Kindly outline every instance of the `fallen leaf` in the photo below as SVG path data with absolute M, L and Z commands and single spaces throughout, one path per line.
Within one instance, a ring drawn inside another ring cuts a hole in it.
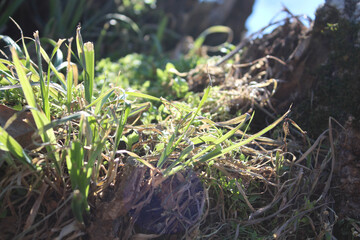
M 17 111 L 4 105 L 0 105 L 0 126 L 4 128 L 13 138 L 15 138 L 22 147 L 30 149 L 34 146 L 32 139 L 32 134 L 34 133 L 34 129 L 35 123 L 31 112 L 27 111 Z

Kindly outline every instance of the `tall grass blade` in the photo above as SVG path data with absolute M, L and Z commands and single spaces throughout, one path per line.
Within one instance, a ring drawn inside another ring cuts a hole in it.
M 67 93 L 67 104 L 68 112 L 71 112 L 72 93 L 73 87 L 73 69 L 71 66 L 71 46 L 73 38 L 69 39 L 68 51 L 67 58 L 67 73 L 66 77 L 67 89 L 66 87 Z
M 77 29 L 76 34 L 76 43 L 78 55 L 81 64 L 83 68 L 83 74 L 85 93 L 85 97 L 86 101 L 90 104 L 92 103 L 93 87 L 94 82 L 95 54 L 93 43 L 89 42 L 88 42 L 84 44 L 82 38 L 80 30 L 82 30 L 81 29 L 80 25 Z
M 40 45 L 39 33 L 37 30 L 34 34 L 35 43 L 37 56 L 39 70 L 40 84 L 40 88 L 43 104 L 43 110 L 47 118 L 50 120 L 50 108 L 48 96 L 49 96 L 49 84 L 46 89 L 43 76 L 43 72 L 41 55 L 40 50 L 41 46 Z
M 80 28 L 82 27 L 78 26 L 76 32 L 76 45 L 77 49 L 78 57 L 80 61 L 80 63 L 85 70 L 86 70 L 84 51 L 83 47 L 84 45 L 81 34 L 80 30 L 82 29 Z
M 28 52 L 27 49 L 24 38 L 22 29 L 20 27 L 15 20 L 10 17 L 10 18 L 20 31 L 21 35 L 21 39 L 23 47 L 23 50 L 25 55 L 26 63 L 25 65 L 28 69 L 30 65 L 30 57 Z
M 34 93 L 33 92 L 32 88 L 28 79 L 26 75 L 23 67 L 14 48 L 12 47 L 11 46 L 11 50 L 13 62 L 18 76 L 18 79 L 23 89 L 24 95 L 28 105 L 35 109 L 37 108 L 37 106 Z
M 86 189 L 87 187 L 85 181 L 87 177 L 87 172 L 84 166 L 84 149 L 80 141 L 77 140 L 71 143 L 71 147 L 66 159 L 67 166 L 70 176 L 72 189 L 74 190 L 74 195 L 71 206 L 73 212 L 75 216 L 78 221 L 83 222 L 82 214 L 84 210 L 88 209 L 87 202 Z
M 18 57 L 15 49 L 11 48 L 12 57 L 15 68 L 28 105 L 31 107 L 31 111 L 36 124 L 37 128 L 40 129 L 50 122 L 42 112 L 38 110 L 34 94 L 32 88 Z M 51 143 L 46 146 L 47 150 L 49 154 L 53 158 L 55 166 L 59 174 L 63 174 L 60 168 L 59 157 L 56 152 L 56 148 L 57 142 L 53 129 L 50 129 L 40 135 L 44 143 Z
M 85 98 L 88 103 L 92 102 L 93 91 L 94 83 L 94 76 L 95 68 L 94 70 L 95 64 L 95 53 L 93 44 L 94 43 L 88 42 L 84 44 L 84 48 L 85 66 L 86 64 L 85 71 L 85 76 L 84 80 L 85 82 L 84 86 L 85 90 Z

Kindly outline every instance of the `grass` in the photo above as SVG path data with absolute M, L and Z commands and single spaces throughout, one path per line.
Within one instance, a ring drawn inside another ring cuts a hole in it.
M 1 180 L 0 185 L 0 218 L 2 225 L 15 219 L 19 221 L 15 227 L 1 233 L 5 237 L 19 239 L 25 237 L 42 239 L 62 236 L 82 238 L 84 234 L 106 236 L 113 225 L 106 221 L 120 219 L 119 231 L 127 237 L 133 233 L 156 234 L 165 238 L 172 234 L 187 238 L 241 239 L 278 238 L 283 239 L 322 236 L 329 239 L 333 222 L 322 220 L 324 210 L 332 215 L 325 189 L 320 195 L 318 189 L 323 182 L 321 174 L 326 172 L 325 164 L 335 161 L 331 147 L 335 146 L 331 129 L 309 145 L 306 141 L 301 147 L 293 152 L 287 150 L 291 145 L 301 141 L 293 133 L 300 128 L 294 123 L 295 129 L 289 127 L 288 111 L 260 130 L 253 133 L 252 125 L 255 112 L 242 113 L 238 111 L 229 118 L 225 115 L 227 104 L 237 98 L 229 92 L 224 93 L 217 87 L 211 85 L 213 74 L 205 73 L 210 83 L 202 93 L 189 93 L 183 82 L 177 85 L 175 80 L 181 75 L 174 64 L 155 67 L 157 88 L 168 87 L 171 91 L 155 97 L 147 87 L 142 91 L 121 88 L 121 83 L 99 78 L 101 74 L 97 76 L 93 42 L 83 43 L 79 27 L 75 36 L 76 54 L 72 48 L 72 39 L 65 47 L 68 56 L 65 61 L 54 66 L 54 58 L 64 48 L 62 39 L 56 43 L 50 57 L 43 48 L 37 32 L 27 45 L 22 37 L 22 48 L 10 39 L 4 39 L 10 44 L 11 60 L 1 58 L 1 103 L 20 102 L 23 109 L 29 109 L 35 121 L 33 141 L 35 148 L 26 149 L 7 133 L 8 123 L 0 127 L 0 148 L 3 152 L 0 161 Z M 150 220 L 142 227 L 150 225 L 146 229 L 136 225 L 150 210 L 159 218 Z M 30 47 L 34 47 L 37 57 L 37 62 L 32 61 L 28 53 Z M 280 136 L 276 139 L 268 138 L 275 130 Z M 158 208 L 164 209 L 160 215 L 155 214 Z M 260 92 L 264 89 L 248 86 Z M 307 158 L 307 166 L 300 164 Z M 126 190 L 127 196 L 120 195 Z M 111 205 L 114 200 L 118 205 Z

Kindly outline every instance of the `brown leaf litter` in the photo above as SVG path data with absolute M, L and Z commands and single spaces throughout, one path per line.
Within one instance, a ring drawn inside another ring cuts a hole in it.
M 17 111 L 4 105 L 0 104 L 0 126 L 4 128 L 23 148 L 30 148 L 33 146 L 32 135 L 36 126 L 34 120 L 30 111 Z

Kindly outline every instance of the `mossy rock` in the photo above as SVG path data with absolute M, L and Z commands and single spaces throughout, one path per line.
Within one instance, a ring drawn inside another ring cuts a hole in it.
M 328 127 L 328 119 L 330 116 L 343 123 L 350 117 L 354 118 L 354 127 L 360 128 L 360 97 L 359 93 L 360 87 L 360 71 L 358 65 L 360 61 L 360 42 L 358 34 L 360 28 L 360 24 L 344 19 L 340 14 L 336 8 L 325 6 L 317 11 L 316 21 L 313 30 L 313 37 L 319 39 L 319 44 L 322 44 L 328 48 L 328 54 L 326 62 L 319 66 L 309 66 L 308 72 L 315 77 L 314 86 L 308 92 L 306 97 L 295 109 L 295 114 L 298 121 L 313 136 L 317 136 Z

